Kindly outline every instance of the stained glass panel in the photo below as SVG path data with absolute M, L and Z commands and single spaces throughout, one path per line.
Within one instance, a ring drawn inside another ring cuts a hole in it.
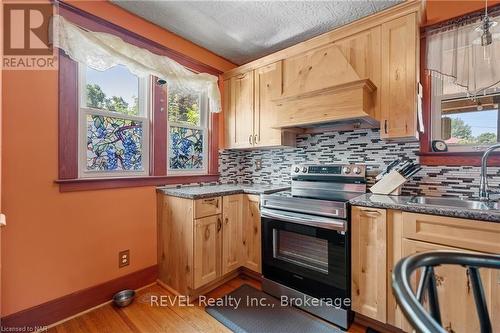
M 95 115 L 87 115 L 87 170 L 92 171 L 143 171 L 142 150 L 142 141 L 143 137 L 142 122 L 138 121 L 118 118 Z
M 203 161 L 204 157 L 203 146 L 203 131 L 199 129 L 194 129 L 181 127 L 171 126 L 169 136 L 169 163 L 170 169 L 176 169 L 180 170 L 191 169 L 203 169 Z
M 201 95 L 198 93 L 189 93 L 182 91 L 172 89 L 168 89 L 168 120 L 171 122 L 189 125 L 194 126 L 200 126 L 200 105 Z

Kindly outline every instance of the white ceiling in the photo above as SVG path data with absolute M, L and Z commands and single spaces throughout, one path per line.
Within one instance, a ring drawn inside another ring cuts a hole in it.
M 253 60 L 308 39 L 360 18 L 389 7 L 401 2 L 401 0 L 365 0 L 305 1 L 168 1 L 112 0 L 115 4 L 189 40 L 239 65 Z

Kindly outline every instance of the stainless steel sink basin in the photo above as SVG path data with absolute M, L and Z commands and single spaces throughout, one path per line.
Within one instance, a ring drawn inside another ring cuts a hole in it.
M 445 207 L 452 208 L 458 208 L 476 210 L 499 210 L 500 206 L 498 202 L 486 202 L 451 198 L 429 197 L 422 196 L 418 197 L 414 197 L 407 202 L 410 204 L 428 205 L 435 206 Z

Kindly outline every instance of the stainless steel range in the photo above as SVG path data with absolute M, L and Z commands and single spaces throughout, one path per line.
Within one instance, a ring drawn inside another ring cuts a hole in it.
M 297 306 L 345 329 L 349 327 L 351 321 L 350 302 L 350 244 L 349 223 L 350 209 L 348 201 L 352 198 L 366 192 L 365 165 L 344 164 L 340 165 L 292 165 L 292 187 L 290 191 L 261 196 L 262 247 L 263 291 L 282 299 L 283 304 Z

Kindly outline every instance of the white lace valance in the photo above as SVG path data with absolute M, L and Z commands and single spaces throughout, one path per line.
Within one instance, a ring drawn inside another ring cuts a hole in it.
M 170 58 L 152 53 L 148 50 L 133 45 L 112 34 L 87 31 L 71 23 L 58 14 L 53 17 L 53 25 L 55 29 L 54 40 L 54 46 L 63 50 L 71 59 L 84 64 L 96 70 L 103 71 L 117 65 L 124 65 L 134 74 L 141 77 L 153 75 L 166 80 L 169 87 L 186 91 L 206 91 L 209 98 L 211 112 L 221 112 L 221 99 L 216 76 L 204 73 L 194 73 Z
M 432 75 L 451 82 L 467 89 L 468 93 L 474 96 L 482 93 L 487 89 L 500 83 L 500 23 L 490 29 L 493 36 L 493 43 L 487 46 L 481 46 L 481 32 L 475 30 L 480 24 L 480 18 L 466 22 L 458 23 L 440 30 L 428 33 L 426 37 L 427 45 L 426 69 L 430 71 Z M 492 18 L 498 22 L 500 15 Z

